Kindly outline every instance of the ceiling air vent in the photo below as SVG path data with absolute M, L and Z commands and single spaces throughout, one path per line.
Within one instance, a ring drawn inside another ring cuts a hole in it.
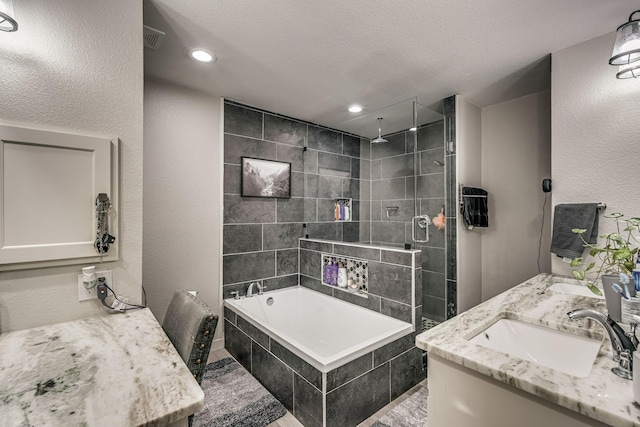
M 145 25 L 144 24 L 143 32 L 144 46 L 152 49 L 157 50 L 160 45 L 165 37 L 165 33 Z

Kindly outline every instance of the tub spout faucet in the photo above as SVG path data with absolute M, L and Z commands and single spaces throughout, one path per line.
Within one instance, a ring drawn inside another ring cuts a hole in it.
M 634 344 L 635 336 L 633 338 L 629 335 L 625 334 L 621 327 L 613 320 L 601 313 L 592 309 L 577 309 L 566 313 L 571 320 L 583 318 L 590 318 L 601 324 L 603 328 L 607 331 L 612 346 L 613 360 L 618 362 L 619 366 L 612 368 L 612 372 L 623 378 L 632 379 L 632 354 L 636 349 L 636 344 Z
M 262 287 L 259 282 L 251 282 L 247 290 L 246 297 L 252 297 L 254 294 L 254 285 L 257 289 L 259 294 L 262 294 Z

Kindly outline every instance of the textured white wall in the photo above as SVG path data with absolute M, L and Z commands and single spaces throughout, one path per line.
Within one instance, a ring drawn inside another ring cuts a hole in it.
M 619 80 L 614 77 L 618 67 L 609 66 L 608 60 L 611 55 L 615 36 L 613 32 L 557 52 L 552 55 L 552 173 L 553 182 L 552 201 L 554 206 L 561 203 L 602 202 L 607 204 L 606 213 L 621 212 L 628 216 L 640 216 L 640 199 L 638 195 L 640 148 L 640 135 L 638 99 L 640 92 L 640 79 Z M 572 270 L 557 257 L 552 256 L 552 269 L 554 273 L 570 275 Z M 601 231 L 610 230 L 607 223 L 600 221 Z
M 148 304 L 157 319 L 161 322 L 174 289 L 199 290 L 199 297 L 221 316 L 215 339 L 222 337 L 222 307 L 221 252 L 223 163 L 222 150 L 221 98 L 197 92 L 147 78 L 145 82 L 144 121 L 145 144 L 144 159 L 144 223 L 143 282 L 148 298 Z
M 545 197 L 541 189 L 541 180 L 551 175 L 550 95 L 549 90 L 482 108 L 482 185 L 489 193 L 489 227 L 482 232 L 482 301 L 486 300 L 538 274 L 538 250 Z M 540 262 L 540 272 L 550 272 L 549 238 L 550 228 L 550 196 L 547 198 Z
M 135 302 L 140 301 L 142 268 L 142 152 L 143 84 L 142 1 L 112 0 L 106 2 L 63 0 L 45 2 L 25 0 L 13 2 L 19 26 L 17 33 L 0 33 L 0 91 L 2 95 L 1 122 L 74 132 L 113 135 L 120 137 L 120 230 L 117 235 L 120 247 L 120 260 L 100 267 L 113 270 L 115 289 Z M 2 332 L 86 317 L 106 313 L 96 300 L 79 303 L 77 298 L 77 275 L 80 266 L 37 269 L 0 273 L 0 328 Z
M 457 255 L 458 271 L 457 292 L 458 312 L 462 312 L 482 302 L 481 298 L 482 282 L 481 267 L 482 255 L 481 246 L 483 229 L 479 228 L 467 230 L 458 208 L 457 219 Z M 460 96 L 457 96 L 457 121 L 456 125 L 457 135 L 457 176 L 458 182 L 466 186 L 481 186 L 482 173 L 481 156 L 481 112 L 480 108 L 470 103 Z

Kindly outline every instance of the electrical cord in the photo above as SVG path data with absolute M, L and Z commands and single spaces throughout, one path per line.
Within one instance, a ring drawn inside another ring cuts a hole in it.
M 118 298 L 115 292 L 105 283 L 102 280 L 98 286 L 97 293 L 98 297 L 103 305 L 108 308 L 112 310 L 120 311 L 124 311 L 140 309 L 146 308 L 146 305 L 131 304 Z M 125 308 L 119 309 L 115 309 L 107 304 L 106 301 L 107 294 L 107 290 L 111 292 L 116 300 L 122 304 L 130 306 Z
M 146 292 L 143 285 L 140 287 L 142 288 L 143 298 L 143 304 L 146 308 L 146 306 L 147 299 Z
M 542 219 L 540 231 L 539 241 L 538 254 L 537 263 L 538 273 L 541 273 L 540 262 L 541 252 L 541 248 L 543 233 L 545 218 L 546 207 L 547 201 L 547 197 L 548 193 L 546 191 L 544 194 L 544 200 L 542 212 Z

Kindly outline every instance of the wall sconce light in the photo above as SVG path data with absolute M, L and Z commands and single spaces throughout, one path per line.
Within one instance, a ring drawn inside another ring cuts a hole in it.
M 636 62 L 638 63 L 631 64 L 624 66 L 620 66 L 618 72 L 615 76 L 619 79 L 623 79 L 634 78 L 640 77 L 640 62 Z
M 12 0 L 0 0 L 0 30 L 8 32 L 18 31 L 18 24 L 14 17 L 14 13 Z
M 640 13 L 640 9 L 631 13 L 627 22 L 618 27 L 616 35 L 616 39 L 613 50 L 612 56 L 609 61 L 609 65 L 619 66 L 619 70 L 615 77 L 621 79 L 636 77 L 640 75 L 640 63 L 634 63 L 640 59 L 640 20 L 633 20 L 633 16 L 637 13 Z

